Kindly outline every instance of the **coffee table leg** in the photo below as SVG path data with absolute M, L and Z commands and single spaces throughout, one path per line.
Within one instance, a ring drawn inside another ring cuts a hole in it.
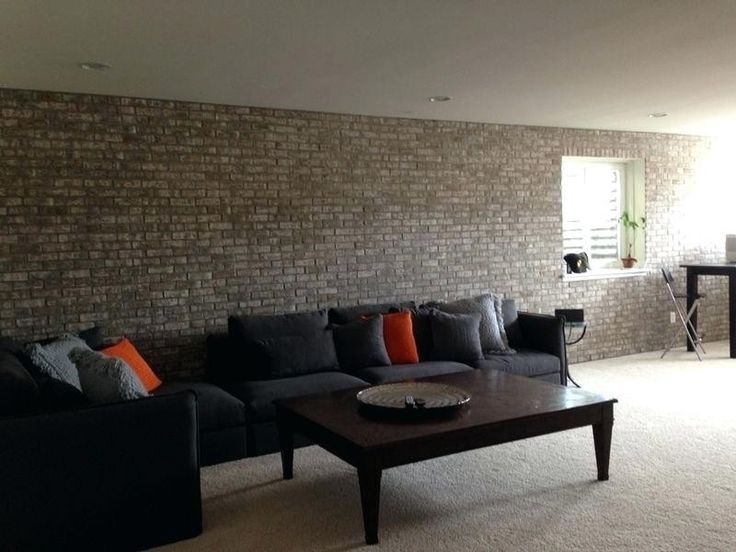
M 604 481 L 609 479 L 609 466 L 613 421 L 613 408 L 611 404 L 604 410 L 603 419 L 601 423 L 593 425 L 593 430 L 594 442 L 598 476 L 598 481 Z
M 283 479 L 288 480 L 293 479 L 293 464 L 294 442 L 294 434 L 290 425 L 286 420 L 284 415 L 277 411 L 277 423 L 280 447 L 280 451 L 282 463 Z
M 380 469 L 362 467 L 364 468 L 358 468 L 358 473 L 361 497 L 362 510 L 364 523 L 365 539 L 366 544 L 378 544 L 378 521 L 380 498 L 380 485 L 382 473 Z

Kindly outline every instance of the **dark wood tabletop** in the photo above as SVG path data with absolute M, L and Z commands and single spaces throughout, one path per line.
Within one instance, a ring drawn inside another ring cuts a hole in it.
M 471 395 L 470 403 L 457 411 L 455 415 L 446 418 L 432 419 L 397 420 L 368 417 L 361 413 L 356 395 L 361 388 L 277 401 L 279 405 L 302 417 L 313 421 L 332 433 L 362 448 L 370 448 L 432 437 L 465 429 L 539 417 L 549 413 L 571 410 L 617 400 L 583 390 L 539 381 L 498 371 L 473 370 L 465 372 L 427 378 L 421 380 L 449 384 L 459 387 Z
M 683 268 L 690 269 L 704 275 L 710 274 L 719 275 L 727 275 L 736 272 L 736 263 L 684 263 L 680 265 Z

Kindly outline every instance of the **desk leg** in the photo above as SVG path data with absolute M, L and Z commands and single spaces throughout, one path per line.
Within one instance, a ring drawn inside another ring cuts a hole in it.
M 697 273 L 689 268 L 687 268 L 686 277 L 686 290 L 688 298 L 687 301 L 687 312 L 689 312 L 698 293 L 698 277 Z M 697 331 L 697 320 L 698 314 L 696 309 L 691 316 L 690 321 L 694 330 Z M 686 345 L 688 351 L 695 351 L 690 339 L 686 337 Z M 689 329 L 685 331 L 689 333 Z M 691 336 L 694 340 L 695 336 Z
M 378 522 L 380 497 L 381 469 L 366 467 L 358 467 L 358 473 L 364 524 L 365 538 L 366 544 L 378 544 Z
M 730 358 L 736 358 L 736 277 L 733 273 L 729 275 L 729 332 L 730 354 Z
M 613 405 L 609 404 L 604 407 L 601 422 L 593 425 L 594 444 L 597 468 L 599 482 L 609 480 L 609 467 L 611 444 L 613 421 Z
M 282 464 L 283 479 L 288 480 L 293 479 L 294 434 L 293 430 L 284 413 L 277 407 L 277 424 Z

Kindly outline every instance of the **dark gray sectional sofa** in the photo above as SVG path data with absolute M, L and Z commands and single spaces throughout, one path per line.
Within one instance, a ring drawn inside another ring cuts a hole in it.
M 208 382 L 166 382 L 148 398 L 93 405 L 69 385 L 35 373 L 19 344 L 0 339 L 0 534 L 7 549 L 131 550 L 145 548 L 193 536 L 201 532 L 200 466 L 278 451 L 273 400 L 283 398 L 464 371 L 496 369 L 565 385 L 567 368 L 562 318 L 517 312 L 513 300 L 502 304 L 509 345 L 517 350 L 513 355 L 491 355 L 468 363 L 431 359 L 425 328 L 419 322 L 413 327 L 420 363 L 367 366 L 349 372 L 339 366 L 334 348 L 309 347 L 316 355 L 295 354 L 303 340 L 324 340 L 329 325 L 346 324 L 366 314 L 384 313 L 393 309 L 414 308 L 412 303 L 367 305 L 276 316 L 230 316 L 228 333 L 208 336 Z M 275 358 L 265 358 L 251 343 L 276 339 Z M 83 337 L 93 349 L 103 340 L 96 327 Z M 118 528 L 135 526 L 135 530 L 119 533 Z
M 254 341 L 292 335 L 295 340 L 310 338 L 316 328 L 323 328 L 330 324 L 345 324 L 361 316 L 413 307 L 413 303 L 394 303 L 333 308 L 328 311 L 270 316 L 230 316 L 227 334 L 208 335 L 207 347 L 208 351 L 207 374 L 209 380 L 242 403 L 245 417 L 245 452 L 249 457 L 278 451 L 278 442 L 273 401 L 277 399 L 465 371 L 495 369 L 564 385 L 566 381 L 566 353 L 562 319 L 547 315 L 517 312 L 514 300 L 505 300 L 503 304 L 504 324 L 510 345 L 517 353 L 508 355 L 488 354 L 482 359 L 467 363 L 447 360 L 433 360 L 422 344 L 425 340 L 419 324 L 414 325 L 415 338 L 419 348 L 420 363 L 383 366 L 370 366 L 348 373 L 336 366 L 321 370 L 306 370 L 301 362 L 295 362 L 292 372 L 287 359 L 278 359 L 278 373 L 268 373 L 269 362 L 251 345 Z

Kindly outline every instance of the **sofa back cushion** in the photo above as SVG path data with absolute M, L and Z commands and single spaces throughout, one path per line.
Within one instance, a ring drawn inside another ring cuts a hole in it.
M 53 412 L 78 408 L 88 405 L 89 401 L 79 389 L 69 384 L 44 374 L 38 367 L 33 364 L 30 358 L 26 353 L 24 345 L 9 339 L 1 338 L 0 343 L 0 349 L 4 353 L 0 362 L 6 369 L 0 383 L 0 401 L 5 407 L 5 415 L 13 415 L 28 414 L 38 412 Z M 30 376 L 36 387 L 35 396 L 32 390 L 33 386 L 26 377 L 26 373 Z M 18 362 L 24 368 L 25 374 L 18 369 Z
M 301 313 L 293 313 L 273 315 L 233 315 L 229 317 L 228 326 L 230 337 L 237 341 L 250 341 L 282 335 L 308 335 L 317 330 L 325 329 L 329 323 L 325 309 L 316 311 Z
M 0 348 L 0 417 L 26 414 L 34 410 L 40 398 L 38 385 L 23 364 L 20 358 L 9 350 Z
M 219 384 L 233 382 L 245 379 L 243 375 L 241 367 L 243 363 L 242 355 L 239 354 L 239 348 L 235 347 L 228 333 L 222 332 L 208 335 L 206 341 L 206 374 L 208 381 Z
M 91 349 L 96 350 L 103 348 L 105 345 L 105 338 L 104 333 L 101 327 L 97 325 L 92 327 L 78 332 L 77 336 L 84 341 Z
M 94 350 L 101 348 L 105 345 L 105 338 L 103 328 L 95 324 L 93 327 L 76 332 L 72 334 L 84 341 L 88 347 Z M 61 336 L 56 335 L 44 338 L 37 341 L 40 345 L 45 346 L 50 344 L 60 339 Z
M 231 351 L 238 359 L 237 375 L 233 373 L 233 379 L 242 380 L 272 379 L 289 375 L 298 375 L 300 370 L 320 371 L 334 369 L 334 354 L 330 354 L 324 339 L 311 339 L 325 331 L 328 323 L 326 310 L 319 310 L 314 312 L 273 315 L 250 315 L 230 316 L 228 320 L 228 330 L 231 343 Z M 291 362 L 272 351 L 278 340 L 286 337 L 302 337 L 298 340 L 291 340 L 291 345 L 299 347 L 290 351 Z M 309 357 L 309 362 L 302 362 L 299 357 Z
M 520 327 L 518 321 L 518 312 L 514 299 L 503 299 L 502 304 L 502 309 L 503 321 L 507 336 L 509 346 L 513 348 L 517 348 L 521 347 L 522 339 Z
M 368 318 L 359 318 L 345 324 L 333 326 L 334 340 L 340 367 L 343 371 L 352 372 L 365 368 L 379 366 L 387 366 L 391 364 L 385 344 L 383 330 L 383 317 L 378 315 Z
M 286 335 L 260 339 L 255 342 L 259 352 L 269 369 L 269 375 L 273 378 L 281 378 L 338 369 L 338 362 L 332 332 L 329 328 L 306 335 Z
M 330 324 L 345 324 L 364 316 L 377 315 L 383 313 L 398 312 L 404 309 L 414 309 L 416 304 L 412 301 L 407 301 L 403 302 L 394 302 L 343 307 L 338 307 L 330 308 L 328 314 Z

